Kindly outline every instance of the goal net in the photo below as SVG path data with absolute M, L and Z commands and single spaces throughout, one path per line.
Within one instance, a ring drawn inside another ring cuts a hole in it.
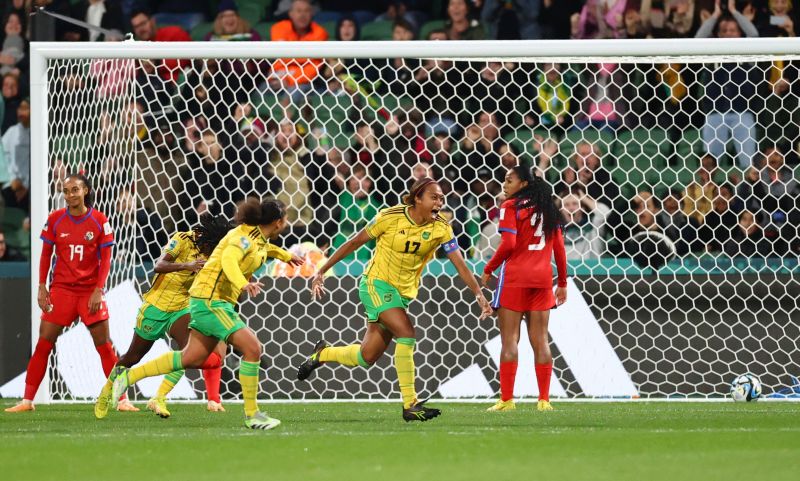
M 752 371 L 772 394 L 800 373 L 798 190 L 800 144 L 798 55 L 754 55 L 751 44 L 687 42 L 678 49 L 695 55 L 664 55 L 666 43 L 562 43 L 464 43 L 460 42 L 289 44 L 140 44 L 90 45 L 34 44 L 34 161 L 34 230 L 40 228 L 48 211 L 64 205 L 59 184 L 67 171 L 85 170 L 97 191 L 96 207 L 109 215 L 117 237 L 108 292 L 112 338 L 118 351 L 127 350 L 142 293 L 148 289 L 154 261 L 175 232 L 190 231 L 203 211 L 232 217 L 236 203 L 249 196 L 275 197 L 287 203 L 290 227 L 280 244 L 309 260 L 304 270 L 270 262 L 259 274 L 267 292 L 240 302 L 240 314 L 263 343 L 261 399 L 391 399 L 399 397 L 390 351 L 370 369 L 323 366 L 308 382 L 295 382 L 295 369 L 320 338 L 336 345 L 357 342 L 366 330 L 356 285 L 373 246 L 367 245 L 333 270 L 326 283 L 329 293 L 322 301 L 311 300 L 307 280 L 314 267 L 385 207 L 395 205 L 414 179 L 425 175 L 439 180 L 447 198 L 445 210 L 472 269 L 478 275 L 498 244 L 497 221 L 506 169 L 527 164 L 550 182 L 562 209 L 570 276 L 568 304 L 552 312 L 550 326 L 554 365 L 551 395 L 566 398 L 672 398 L 725 396 L 733 376 Z M 426 268 L 419 297 L 408 308 L 417 330 L 417 389 L 433 397 L 487 399 L 497 394 L 500 340 L 495 318 L 478 322 L 476 305 L 445 257 L 440 255 Z M 92 399 L 103 381 L 99 360 L 83 327 L 77 324 L 58 340 L 44 392 L 51 400 Z M 523 324 L 517 395 L 536 396 L 533 360 Z M 230 351 L 223 371 L 222 399 L 239 399 L 238 354 Z M 190 371 L 173 396 L 201 400 L 205 394 L 201 375 Z M 151 396 L 158 381 L 138 385 L 135 398 Z M 792 52 L 792 42 L 773 40 L 771 52 Z M 160 341 L 147 359 L 170 348 Z

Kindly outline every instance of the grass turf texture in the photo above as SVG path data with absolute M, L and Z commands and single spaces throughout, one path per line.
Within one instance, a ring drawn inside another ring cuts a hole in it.
M 0 413 L 0 470 L 2 479 L 105 479 L 141 481 L 145 479 L 286 480 L 328 479 L 475 480 L 553 479 L 606 480 L 630 479 L 655 480 L 728 480 L 740 477 L 776 480 L 797 480 L 800 460 L 800 403 L 555 403 L 555 412 L 538 413 L 533 403 L 518 404 L 517 412 L 485 413 L 487 405 L 430 403 L 443 409 L 443 416 L 427 423 L 403 423 L 398 403 L 264 404 L 260 407 L 284 422 L 276 430 L 267 432 L 249 431 L 242 426 L 242 405 L 227 404 L 228 413 L 207 413 L 203 404 L 171 404 L 172 417 L 164 421 L 151 413 L 112 413 L 103 421 L 94 420 L 91 405 L 42 405 L 33 413 L 13 414 Z

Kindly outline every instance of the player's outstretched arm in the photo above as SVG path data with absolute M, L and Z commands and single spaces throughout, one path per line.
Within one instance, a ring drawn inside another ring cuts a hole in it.
M 318 271 L 316 275 L 312 278 L 311 287 L 313 298 L 320 299 L 324 293 L 324 274 L 332 267 L 372 239 L 366 230 L 362 230 L 340 246 Z
M 559 306 L 566 302 L 567 296 L 567 265 L 564 240 L 561 227 L 556 229 L 554 236 L 553 250 L 557 268 L 557 287 L 555 292 L 556 304 Z
M 168 273 L 180 271 L 189 271 L 197 273 L 202 269 L 206 261 L 203 259 L 198 259 L 194 261 L 186 263 L 176 263 L 174 257 L 168 253 L 164 253 L 156 262 L 154 268 L 154 273 Z
M 460 251 L 457 249 L 447 254 L 448 257 L 455 267 L 460 277 L 475 295 L 478 303 L 481 309 L 481 314 L 479 318 L 481 320 L 493 314 L 493 312 L 489 303 L 485 297 L 475 277 L 466 264 Z

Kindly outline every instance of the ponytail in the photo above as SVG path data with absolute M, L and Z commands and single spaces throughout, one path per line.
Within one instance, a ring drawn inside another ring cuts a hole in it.
M 518 165 L 511 169 L 520 180 L 527 182 L 526 186 L 514 194 L 509 198 L 515 200 L 515 206 L 517 209 L 532 208 L 542 215 L 542 230 L 546 238 L 550 238 L 553 233 L 563 224 L 563 219 L 560 211 L 553 198 L 553 193 L 552 188 L 545 180 L 540 177 L 533 175 L 532 170 L 524 166 Z

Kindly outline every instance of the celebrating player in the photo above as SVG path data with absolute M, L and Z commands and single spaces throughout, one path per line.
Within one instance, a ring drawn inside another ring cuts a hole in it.
M 233 227 L 226 219 L 206 213 L 199 218 L 200 224 L 193 231 L 176 233 L 154 266 L 155 275 L 150 289 L 144 296 L 144 301 L 139 310 L 133 338 L 128 350 L 118 361 L 117 366 L 130 367 L 138 363 L 151 348 L 156 340 L 165 338 L 167 334 L 177 342 L 180 348 L 185 348 L 189 338 L 189 289 L 196 276 L 220 241 Z M 201 366 L 208 395 L 207 410 L 212 411 L 224 411 L 219 394 L 222 362 L 227 347 L 221 341 Z M 170 413 L 166 406 L 166 396 L 183 376 L 184 370 L 178 370 L 164 377 L 155 397 L 149 400 L 147 408 L 164 418 L 170 417 Z M 107 414 L 115 372 L 113 369 L 95 404 L 95 414 L 98 419 L 104 418 Z
M 566 256 L 561 227 L 561 215 L 553 200 L 551 186 L 542 179 L 534 176 L 528 167 L 516 166 L 507 172 L 503 186 L 507 199 L 501 206 L 499 230 L 502 234 L 501 243 L 491 260 L 486 264 L 481 280 L 487 287 L 497 267 L 502 267 L 491 306 L 498 310 L 498 321 L 502 342 L 500 368 L 501 399 L 487 410 L 493 412 L 514 410 L 513 392 L 517 366 L 517 348 L 519 341 L 521 319 L 526 315 L 529 337 L 535 356 L 535 371 L 539 390 L 538 411 L 549 411 L 553 409 L 549 401 L 549 387 L 552 370 L 552 358 L 548 341 L 549 310 L 566 302 Z M 551 258 L 554 254 L 558 272 L 558 286 L 553 294 Z
M 79 317 L 88 329 L 101 360 L 104 373 L 108 375 L 118 360 L 109 336 L 108 310 L 103 297 L 103 291 L 111 266 L 111 247 L 114 243 L 113 231 L 105 215 L 92 207 L 93 193 L 91 184 L 85 176 L 80 174 L 70 174 L 64 179 L 63 192 L 67 207 L 51 212 L 39 238 L 44 242 L 40 259 L 38 303 L 42 311 L 39 338 L 27 368 L 25 392 L 23 400 L 15 406 L 4 410 L 8 412 L 22 412 L 35 410 L 33 400 L 46 371 L 50 353 L 63 330 Z M 118 409 L 128 411 L 138 410 L 126 400 L 118 405 Z M 56 257 L 53 267 L 49 292 L 47 283 L 54 251 Z
M 245 426 L 254 429 L 271 429 L 280 424 L 279 420 L 270 417 L 258 410 L 257 401 L 259 363 L 262 349 L 255 332 L 248 328 L 236 313 L 235 306 L 243 290 L 253 297 L 259 294 L 263 285 L 250 277 L 266 262 L 268 257 L 274 257 L 294 265 L 301 265 L 304 260 L 270 244 L 287 226 L 285 206 L 278 200 L 259 201 L 251 198 L 241 203 L 237 212 L 237 221 L 242 224 L 231 230 L 221 241 L 197 276 L 189 291 L 191 297 L 189 305 L 191 314 L 189 342 L 182 351 L 172 351 L 142 365 L 130 369 L 118 365 L 112 391 L 112 407 L 129 386 L 144 378 L 191 368 L 201 367 L 220 341 L 233 345 L 242 355 L 239 372 L 245 415 Z
M 440 410 L 426 407 L 416 396 L 414 363 L 415 329 L 406 312 L 409 303 L 416 297 L 423 268 L 433 257 L 437 248 L 441 245 L 461 278 L 473 292 L 481 309 L 481 319 L 491 314 L 491 308 L 475 278 L 463 260 L 451 226 L 439 213 L 444 203 L 444 196 L 438 183 L 431 178 L 423 177 L 415 182 L 403 200 L 404 204 L 382 210 L 366 228 L 339 247 L 313 278 L 311 288 L 313 296 L 320 298 L 324 292 L 324 274 L 338 262 L 371 240 L 377 239 L 376 249 L 360 282 L 359 296 L 366 310 L 368 323 L 366 333 L 361 344 L 333 347 L 321 340 L 317 343 L 311 356 L 298 368 L 297 380 L 305 380 L 321 363 L 336 362 L 343 365 L 368 367 L 377 361 L 387 348 L 392 339 L 396 338 L 395 362 L 403 404 L 403 419 L 407 421 L 426 421 L 440 415 Z

